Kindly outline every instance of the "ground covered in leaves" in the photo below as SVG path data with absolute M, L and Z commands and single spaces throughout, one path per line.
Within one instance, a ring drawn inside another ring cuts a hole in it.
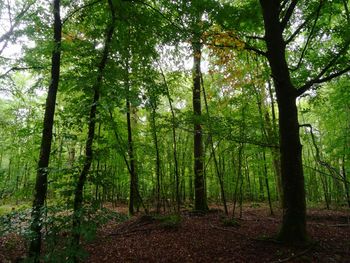
M 251 207 L 245 207 L 242 214 L 242 218 L 234 221 L 227 219 L 221 211 L 215 210 L 205 215 L 183 211 L 179 220 L 174 216 L 159 218 L 140 216 L 118 225 L 108 224 L 100 232 L 96 241 L 87 246 L 90 256 L 87 262 L 288 262 L 350 262 L 350 224 L 348 211 L 334 211 L 314 209 L 308 211 L 308 230 L 312 238 L 318 242 L 308 247 L 292 247 L 283 245 L 270 241 L 265 237 L 271 237 L 277 232 L 280 221 L 280 215 L 270 216 L 267 208 Z
M 102 262 L 350 262 L 350 220 L 349 210 L 339 211 L 315 209 L 308 209 L 308 231 L 311 237 L 315 242 L 306 247 L 293 247 L 279 244 L 268 239 L 276 233 L 280 224 L 281 215 L 277 212 L 274 216 L 270 216 L 268 208 L 262 207 L 252 207 L 248 205 L 243 208 L 242 217 L 232 220 L 226 217 L 220 209 L 213 209 L 207 214 L 196 213 L 189 210 L 182 211 L 180 216 L 169 214 L 158 216 L 152 216 L 138 215 L 123 223 L 110 222 L 100 229 L 95 240 L 84 245 L 90 256 L 84 261 L 93 263 Z M 24 253 L 24 244 L 19 241 L 14 242 L 10 239 L 17 240 L 16 235 L 0 239 L 0 262 L 12 262 L 17 257 Z M 126 211 L 124 207 L 118 211 Z

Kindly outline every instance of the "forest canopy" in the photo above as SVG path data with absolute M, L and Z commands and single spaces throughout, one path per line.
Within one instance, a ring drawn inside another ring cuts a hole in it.
M 251 0 L 247 1 L 199 0 L 186 1 L 180 0 L 84 0 L 68 1 L 0 0 L 0 215 L 10 214 L 12 206 L 22 212 L 28 238 L 28 257 L 39 263 L 43 239 L 49 242 L 50 233 L 49 228 L 58 227 L 62 215 L 66 215 L 64 228 L 70 233 L 68 241 L 74 253 L 68 252 L 73 261 L 78 261 L 81 242 L 93 227 L 89 223 L 95 210 L 107 204 L 127 204 L 129 214 L 171 211 L 178 213 L 185 208 L 206 214 L 212 204 L 219 204 L 227 216 L 240 216 L 244 202 L 267 202 L 271 215 L 277 206 L 283 209 L 281 228 L 276 238 L 283 243 L 303 243 L 310 239 L 305 225 L 307 206 L 350 207 L 350 79 L 350 22 L 349 1 L 303 0 Z

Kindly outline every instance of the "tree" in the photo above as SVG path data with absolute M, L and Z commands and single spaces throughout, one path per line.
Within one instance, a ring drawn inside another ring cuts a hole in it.
M 32 211 L 32 219 L 31 226 L 32 236 L 29 249 L 29 257 L 33 259 L 34 262 L 39 262 L 41 247 L 41 240 L 42 218 L 47 191 L 47 180 L 49 169 L 49 163 L 52 139 L 52 133 L 54 116 L 55 112 L 56 98 L 59 83 L 60 73 L 61 45 L 61 41 L 62 27 L 60 15 L 60 0 L 54 0 L 53 3 L 54 27 L 54 46 L 51 59 L 51 79 L 45 106 L 45 114 L 44 118 L 40 152 L 38 163 L 33 206 Z
M 102 51 L 100 63 L 98 65 L 96 80 L 92 88 L 94 93 L 93 99 L 91 105 L 89 119 L 88 130 L 88 134 L 86 142 L 85 151 L 85 157 L 84 164 L 79 176 L 77 184 L 75 189 L 73 213 L 73 245 L 78 249 L 80 238 L 80 231 L 82 213 L 83 195 L 83 191 L 85 182 L 93 160 L 93 143 L 95 134 L 95 130 L 97 110 L 97 106 L 99 102 L 100 95 L 100 91 L 104 74 L 105 69 L 107 64 L 116 22 L 115 7 L 112 0 L 108 0 L 108 4 L 111 15 L 111 20 L 108 25 L 106 34 L 105 38 L 104 47 Z
M 311 41 L 316 41 L 318 35 L 313 31 L 318 29 L 317 24 L 324 1 L 320 1 L 318 4 L 312 3 L 301 6 L 302 2 L 297 0 L 288 1 L 266 0 L 260 0 L 263 16 L 265 32 L 264 40 L 266 43 L 267 49 L 266 56 L 269 62 L 277 96 L 277 100 L 279 112 L 279 125 L 282 181 L 284 197 L 283 202 L 283 209 L 284 209 L 282 226 L 278 237 L 281 241 L 288 242 L 306 242 L 308 239 L 306 229 L 306 209 L 304 179 L 302 163 L 302 147 L 300 142 L 299 131 L 298 112 L 296 104 L 296 99 L 315 84 L 326 82 L 345 73 L 350 70 L 350 66 L 342 66 L 341 59 L 345 55 L 350 43 L 346 38 L 337 50 L 334 57 L 327 62 L 322 59 L 329 58 L 329 53 L 320 58 L 315 58 L 322 63 L 316 70 L 320 70 L 316 75 L 311 73 L 312 78 L 299 88 L 295 87 L 292 80 L 290 72 L 292 68 L 288 59 L 287 46 L 300 32 L 306 28 L 310 21 L 313 21 L 306 37 L 305 44 L 296 67 L 297 70 L 305 58 L 305 53 Z M 290 18 L 297 20 L 296 10 L 306 13 L 308 5 L 313 10 L 289 37 L 285 36 L 286 28 L 293 24 Z M 335 4 L 329 3 L 328 8 L 341 8 Z M 296 7 L 300 4 L 299 8 Z

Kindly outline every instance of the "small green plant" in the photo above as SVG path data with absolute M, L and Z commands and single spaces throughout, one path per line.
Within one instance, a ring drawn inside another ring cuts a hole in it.
M 253 203 L 250 204 L 250 207 L 253 208 L 258 208 L 262 206 L 258 203 L 253 202 Z
M 238 221 L 234 218 L 225 218 L 221 220 L 223 221 L 222 222 L 224 226 L 229 227 L 239 227 L 240 225 Z
M 168 215 L 156 216 L 155 219 L 160 222 L 160 224 L 163 228 L 168 229 L 178 229 L 180 226 L 182 221 L 181 216 L 176 214 L 171 214 L 173 215 Z

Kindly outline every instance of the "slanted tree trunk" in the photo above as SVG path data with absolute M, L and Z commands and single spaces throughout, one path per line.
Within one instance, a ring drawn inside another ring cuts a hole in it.
M 278 238 L 283 242 L 290 242 L 295 243 L 307 241 L 306 222 L 306 210 L 304 180 L 302 165 L 302 147 L 300 142 L 298 117 L 296 104 L 297 92 L 291 81 L 288 67 L 285 55 L 285 43 L 283 37 L 283 28 L 279 18 L 279 1 L 271 0 L 259 0 L 262 8 L 265 27 L 265 39 L 267 47 L 267 56 L 273 77 L 276 90 L 279 113 L 280 152 L 281 154 L 281 170 L 282 184 L 284 196 L 283 201 L 283 219 Z
M 203 153 L 202 130 L 201 121 L 201 70 L 200 66 L 201 62 L 201 48 L 200 37 L 194 37 L 192 45 L 193 51 L 193 57 L 194 61 L 193 68 L 193 100 L 194 122 L 194 171 L 195 203 L 195 210 L 202 211 L 207 211 L 208 207 L 206 197 L 205 184 L 204 180 Z
M 60 15 L 60 0 L 54 0 L 53 3 L 54 27 L 54 47 L 51 59 L 51 79 L 46 102 L 40 152 L 38 163 L 36 180 L 33 206 L 31 215 L 32 219 L 30 228 L 32 233 L 32 236 L 28 252 L 29 256 L 33 262 L 39 262 L 39 260 L 41 249 L 41 237 L 42 223 L 41 221 L 43 214 L 44 203 L 47 195 L 47 179 L 49 170 L 48 167 L 49 163 L 52 139 L 52 134 L 55 110 L 56 98 L 59 83 L 60 73 L 61 42 L 62 25 Z
M 84 164 L 79 176 L 77 184 L 75 190 L 74 202 L 73 221 L 73 246 L 77 248 L 79 246 L 80 238 L 80 231 L 82 210 L 83 198 L 83 191 L 87 176 L 90 169 L 93 158 L 93 143 L 95 132 L 96 117 L 97 111 L 97 106 L 100 96 L 100 90 L 107 61 L 115 26 L 116 19 L 115 14 L 115 9 L 113 5 L 112 0 L 108 0 L 109 6 L 111 12 L 112 18 L 110 23 L 108 26 L 101 58 L 98 68 L 97 77 L 93 87 L 94 94 L 90 110 L 88 129 L 88 134 L 86 142 L 85 151 L 85 157 Z M 77 261 L 77 257 L 73 260 Z

